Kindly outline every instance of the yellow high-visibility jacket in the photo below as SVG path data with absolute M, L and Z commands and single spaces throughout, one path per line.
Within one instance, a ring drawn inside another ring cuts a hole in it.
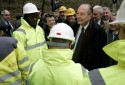
M 31 27 L 22 17 L 21 19 L 21 23 L 22 25 L 14 32 L 13 33 L 13 37 L 17 39 L 23 46 L 27 53 L 31 62 L 32 63 L 36 61 L 37 61 L 37 60 L 42 58 L 41 53 L 42 55 L 42 50 L 45 49 L 47 49 L 47 45 L 46 45 L 44 36 L 45 36 L 43 31 L 41 27 L 37 24 L 36 28 Z M 38 21 L 39 23 L 39 20 Z
M 21 46 L 20 44 L 19 46 L 19 42 L 17 45 L 17 40 L 13 39 L 14 38 L 4 37 L 0 37 L 0 85 L 25 85 L 25 81 L 28 75 L 29 66 L 30 64 L 28 56 L 27 56 L 25 51 Z
M 69 49 L 49 49 L 47 50 L 43 50 L 43 59 L 38 60 L 36 63 L 31 65 L 32 68 L 30 68 L 31 73 L 30 73 L 28 78 L 30 85 L 83 85 L 83 76 L 85 75 L 83 75 L 86 71 L 86 69 L 79 64 L 78 63 L 74 63 L 72 60 L 72 54 L 73 52 Z
M 85 74 L 83 81 L 84 84 L 82 85 L 125 85 L 125 79 L 124 81 L 125 77 L 125 40 L 118 40 L 116 41 L 115 41 L 105 46 L 103 49 L 106 53 L 108 55 L 115 60 L 119 62 L 117 63 L 119 64 L 115 65 L 109 67 L 97 69 L 91 71 Z

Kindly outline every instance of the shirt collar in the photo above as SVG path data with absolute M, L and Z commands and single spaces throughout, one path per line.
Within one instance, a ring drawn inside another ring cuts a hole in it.
M 87 25 L 84 26 L 84 30 L 86 30 L 89 24 L 89 23 L 88 21 Z
M 101 23 L 101 18 L 98 22 L 99 26 Z

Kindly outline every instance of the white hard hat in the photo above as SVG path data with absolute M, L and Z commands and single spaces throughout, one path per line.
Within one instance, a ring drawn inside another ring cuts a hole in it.
M 114 24 L 119 25 L 117 24 L 121 25 L 125 25 L 125 0 L 123 0 L 123 1 L 117 13 L 116 20 L 110 23 L 110 24 Z
M 39 11 L 36 6 L 36 5 L 32 3 L 28 3 L 24 5 L 23 10 L 23 14 L 28 14 L 35 13 L 39 12 Z
M 67 40 L 74 41 L 75 40 L 74 33 L 71 27 L 64 23 L 59 23 L 55 25 L 51 28 L 48 38 L 50 39 L 53 38 L 58 38 Z

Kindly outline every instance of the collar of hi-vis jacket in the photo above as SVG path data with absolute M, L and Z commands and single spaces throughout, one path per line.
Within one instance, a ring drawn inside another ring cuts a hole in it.
M 108 55 L 115 60 L 118 61 L 118 65 L 124 66 L 125 68 L 125 40 L 119 40 L 115 41 L 105 46 L 103 49 L 107 55 Z
M 43 50 L 43 59 L 45 62 L 46 63 L 49 65 L 53 66 L 57 66 L 55 65 L 60 66 L 65 65 L 70 63 L 72 58 L 73 52 L 72 50 L 68 49 L 45 49 L 47 50 Z
M 21 23 L 26 27 L 31 28 L 31 27 L 27 22 L 27 21 L 22 18 L 24 17 L 21 17 Z M 37 20 L 37 25 L 35 26 L 38 26 L 38 24 L 40 21 L 40 19 Z

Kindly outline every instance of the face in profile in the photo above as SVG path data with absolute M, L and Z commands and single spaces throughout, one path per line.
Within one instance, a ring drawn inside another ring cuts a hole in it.
M 99 13 L 98 9 L 94 9 L 93 12 L 93 18 L 95 22 L 98 22 L 101 18 L 102 17 L 100 11 Z

